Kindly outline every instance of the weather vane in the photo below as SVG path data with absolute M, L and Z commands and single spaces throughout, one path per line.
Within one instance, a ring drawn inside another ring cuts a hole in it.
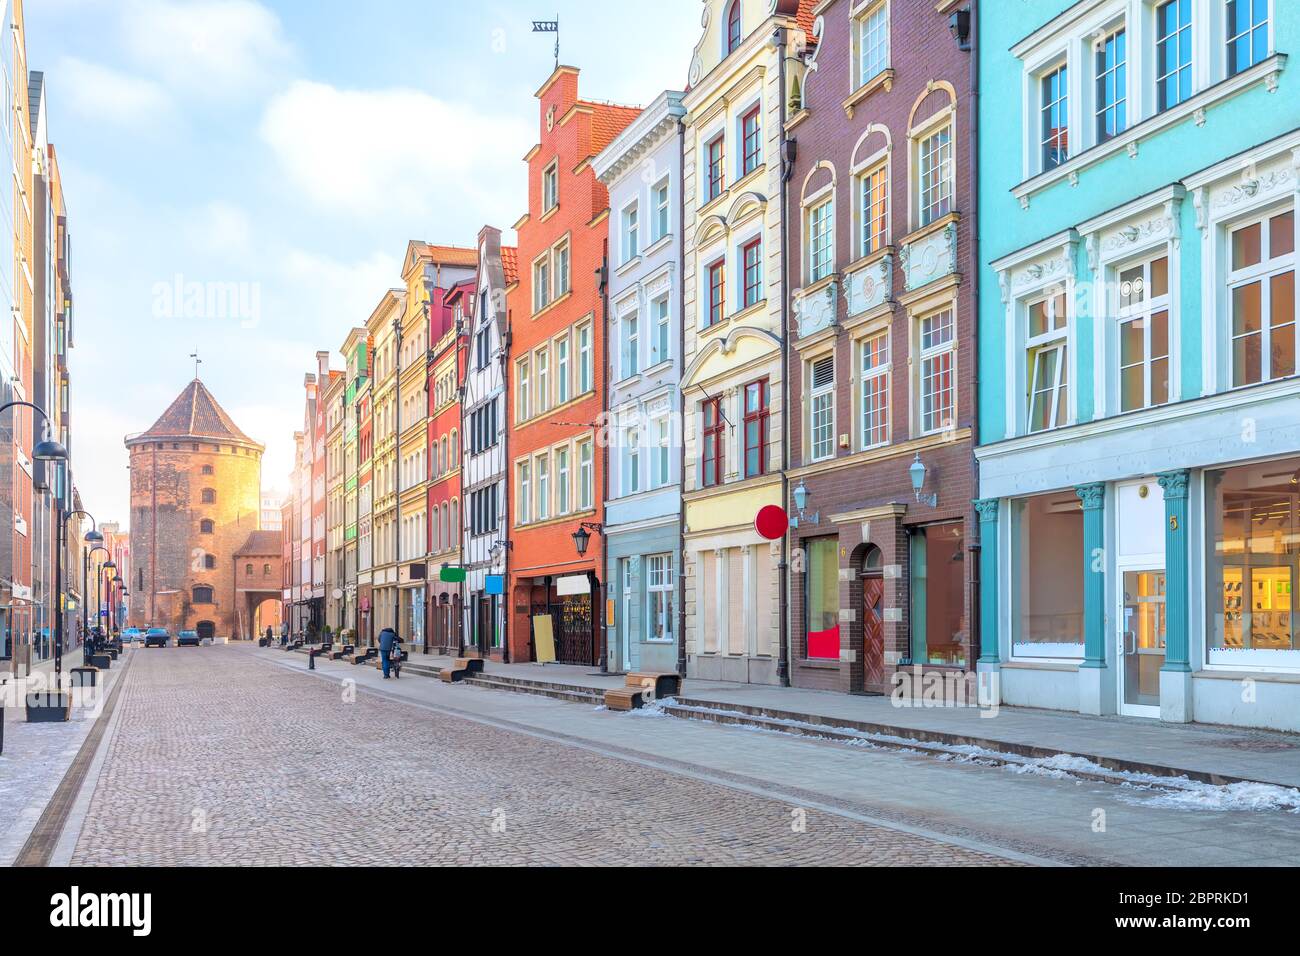
M 532 32 L 539 33 L 555 33 L 556 35 L 554 55 L 556 67 L 558 70 L 559 60 L 560 39 L 559 36 L 559 15 L 557 14 L 555 20 L 545 21 L 532 21 Z
M 196 346 L 195 352 L 191 353 L 189 357 L 193 359 L 195 364 L 195 379 L 199 379 L 199 367 L 202 361 L 199 355 L 198 347 Z

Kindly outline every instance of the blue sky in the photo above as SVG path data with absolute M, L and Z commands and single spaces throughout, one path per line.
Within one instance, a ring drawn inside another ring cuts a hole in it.
M 665 88 L 682 88 L 700 28 L 701 0 L 671 0 L 654 4 L 568 0 L 488 3 L 436 0 L 27 0 L 28 68 L 46 72 L 50 135 L 59 156 L 68 201 L 76 323 L 73 405 L 76 472 L 86 506 L 102 520 L 128 520 L 128 472 L 122 436 L 145 429 L 192 377 L 191 351 L 202 353 L 202 378 L 245 431 L 266 445 L 263 487 L 284 490 L 292 456 L 292 433 L 302 421 L 302 382 L 320 348 L 336 351 L 350 327 L 363 323 L 385 289 L 400 283 L 400 263 L 408 239 L 470 246 L 484 222 L 508 230 L 527 204 L 524 154 L 539 135 L 535 92 L 552 70 L 553 36 L 531 34 L 531 19 L 561 18 L 561 61 L 582 68 L 582 96 L 645 105 Z M 195 305 L 194 289 L 217 298 Z

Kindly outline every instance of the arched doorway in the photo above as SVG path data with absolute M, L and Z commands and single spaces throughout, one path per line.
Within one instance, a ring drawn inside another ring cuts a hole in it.
M 862 557 L 860 577 L 862 586 L 864 689 L 875 693 L 884 683 L 884 633 L 883 620 L 884 588 L 883 559 L 880 549 L 873 545 L 868 545 Z
M 206 639 L 210 640 L 215 638 L 216 630 L 215 622 L 205 620 L 197 623 L 196 630 L 200 640 Z

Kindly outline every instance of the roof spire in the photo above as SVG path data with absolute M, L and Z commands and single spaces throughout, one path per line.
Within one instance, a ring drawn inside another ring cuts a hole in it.
M 195 351 L 188 356 L 193 359 L 195 364 L 195 370 L 194 379 L 199 381 L 199 367 L 203 361 L 199 356 L 199 350 L 196 345 Z

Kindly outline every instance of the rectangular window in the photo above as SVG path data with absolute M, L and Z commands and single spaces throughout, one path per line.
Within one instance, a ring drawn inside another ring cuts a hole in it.
M 539 312 L 551 302 L 551 270 L 549 253 L 533 263 L 533 312 Z
M 549 351 L 544 348 L 538 350 L 535 355 L 535 362 L 537 386 L 537 397 L 536 408 L 539 413 L 547 410 L 551 405 L 551 400 L 549 366 Z
M 1068 373 L 1067 350 L 1068 320 L 1065 292 L 1060 293 L 1030 304 L 1028 311 L 1028 330 L 1026 343 L 1028 367 L 1028 432 L 1034 432 L 1057 427 L 1068 422 Z
M 833 200 L 829 198 L 808 209 L 807 243 L 808 249 L 808 283 L 814 283 L 830 275 L 833 270 Z
M 589 323 L 578 329 L 578 394 L 584 394 L 594 388 L 593 372 L 592 337 L 592 327 Z
M 530 520 L 532 493 L 530 462 L 524 461 L 517 464 L 517 524 L 527 524 Z
M 478 370 L 482 370 L 486 369 L 489 359 L 489 333 L 487 329 L 483 329 L 477 334 L 476 341 L 476 366 Z
M 742 247 L 743 279 L 743 307 L 747 308 L 757 304 L 762 298 L 762 266 L 761 239 L 757 238 Z
M 1269 21 L 1268 14 L 1269 0 L 1227 0 L 1226 10 L 1227 20 L 1227 73 L 1231 77 L 1268 57 L 1269 41 Z
M 741 122 L 742 144 L 742 160 L 741 177 L 747 175 L 755 170 L 761 162 L 761 143 L 760 108 L 756 105 L 744 115 Z
M 1126 30 L 1120 28 L 1097 42 L 1095 48 L 1096 94 L 1096 143 L 1103 143 L 1127 129 L 1126 103 L 1127 93 Z
M 835 449 L 835 381 L 834 356 L 830 355 L 819 359 L 809 364 L 810 389 L 809 394 L 810 459 L 816 461 L 832 457 Z
M 805 579 L 806 655 L 807 659 L 838 660 L 840 656 L 839 615 L 839 578 L 838 537 L 829 536 L 803 540 L 807 563 Z
M 860 254 L 864 256 L 877 252 L 886 244 L 888 232 L 887 193 L 886 165 L 882 164 L 862 174 L 859 180 L 861 207 L 861 243 Z
M 722 321 L 725 298 L 725 262 L 722 258 L 707 267 L 708 287 L 708 303 L 706 327 L 710 327 Z
M 1231 304 L 1232 386 L 1240 386 L 1294 375 L 1297 367 L 1295 264 L 1295 210 L 1287 210 L 1236 228 L 1230 233 L 1231 266 L 1227 281 Z
M 668 361 L 671 357 L 669 302 L 668 298 L 664 297 L 655 301 L 652 306 L 655 321 L 654 334 L 653 359 L 654 363 Z
M 556 488 L 557 514 L 561 515 L 569 513 L 571 492 L 570 481 L 569 450 L 566 448 L 556 449 L 555 455 L 556 461 Z
M 1012 503 L 1013 526 L 1011 551 L 1015 565 L 1013 576 L 1013 657 L 1078 658 L 1083 657 L 1084 553 L 1083 513 L 1080 500 L 1071 488 L 1060 492 L 1023 499 Z
M 1294 481 L 1300 472 L 1300 458 L 1247 465 L 1205 475 L 1208 543 L 1206 549 L 1209 664 L 1300 667 L 1300 607 L 1295 598 L 1300 569 L 1300 491 Z
M 639 362 L 640 347 L 639 336 L 639 317 L 636 312 L 632 312 L 623 320 L 624 334 L 624 377 L 629 377 L 638 374 L 640 369 Z
M 625 494 L 637 494 L 641 489 L 641 469 L 640 436 L 638 431 L 634 429 L 627 432 L 625 440 L 627 451 L 626 461 L 627 467 L 625 478 Z
M 1169 400 L 1169 325 L 1168 258 L 1164 256 L 1119 271 L 1119 317 L 1120 409 L 1126 411 L 1164 404 Z
M 719 134 L 705 147 L 706 157 L 706 201 L 710 201 L 720 195 L 724 187 L 725 168 L 724 141 L 723 135 Z
M 888 332 L 882 332 L 861 342 L 861 400 L 862 404 L 860 444 L 862 448 L 869 448 L 888 442 L 888 430 L 890 359 Z
M 1156 49 L 1157 53 L 1156 74 L 1157 110 L 1163 111 L 1177 105 L 1192 95 L 1192 0 L 1168 0 L 1156 9 Z
M 557 297 L 566 293 L 570 290 L 570 256 L 568 243 L 566 241 L 554 248 L 555 295 Z
M 654 187 L 653 196 L 655 215 L 653 241 L 657 241 L 668 235 L 670 231 L 670 194 L 669 181 L 666 177 Z
M 701 482 L 704 487 L 714 486 L 722 483 L 724 473 L 725 455 L 724 444 L 725 440 L 724 421 L 721 408 L 721 398 L 712 398 L 701 403 L 702 439 L 701 472 Z
M 674 564 L 672 553 L 646 556 L 647 605 L 647 640 L 671 642 L 674 636 L 674 599 L 675 593 Z
M 909 549 L 911 656 L 914 663 L 944 664 L 961 666 L 966 663 L 966 650 L 963 641 L 967 630 L 964 597 L 963 572 L 965 559 L 963 530 L 960 522 L 920 527 L 911 534 Z
M 654 455 L 652 480 L 655 486 L 660 487 L 668 485 L 670 480 L 670 418 L 665 417 L 654 420 Z
M 769 423 L 769 392 L 767 379 L 763 379 L 746 385 L 744 392 L 744 477 L 749 478 L 765 474 L 767 467 L 767 450 Z
M 637 257 L 640 253 L 639 236 L 638 206 L 634 203 L 622 212 L 623 228 L 623 261 L 627 262 Z
M 594 487 L 593 480 L 593 447 L 591 441 L 583 441 L 578 446 L 578 501 L 580 510 L 590 510 L 593 506 Z
M 526 421 L 532 417 L 531 396 L 531 383 L 529 361 L 525 359 L 517 362 L 516 387 L 517 401 L 516 420 L 520 422 Z
M 548 211 L 558 205 L 558 161 L 548 166 L 543 174 L 543 212 Z
M 863 86 L 889 67 L 889 32 L 888 3 L 883 1 L 857 20 L 856 24 L 858 35 L 858 83 Z
M 919 225 L 923 227 L 949 213 L 951 209 L 952 185 L 952 159 L 951 126 L 945 126 L 932 134 L 922 139 L 919 145 L 919 199 L 918 203 Z
M 1042 169 L 1046 171 L 1061 165 L 1069 158 L 1068 139 L 1068 73 L 1066 64 L 1062 64 L 1045 75 L 1040 79 L 1041 97 L 1040 109 L 1041 129 Z
M 537 498 L 535 513 L 537 520 L 541 521 L 550 518 L 549 455 L 542 455 L 535 458 Z
M 950 308 L 920 319 L 920 361 L 921 432 L 928 433 L 953 427 L 956 395 L 956 350 L 954 314 Z
M 556 354 L 556 378 L 557 404 L 563 404 L 569 400 L 571 391 L 569 354 L 570 344 L 567 335 L 557 340 L 554 347 Z

